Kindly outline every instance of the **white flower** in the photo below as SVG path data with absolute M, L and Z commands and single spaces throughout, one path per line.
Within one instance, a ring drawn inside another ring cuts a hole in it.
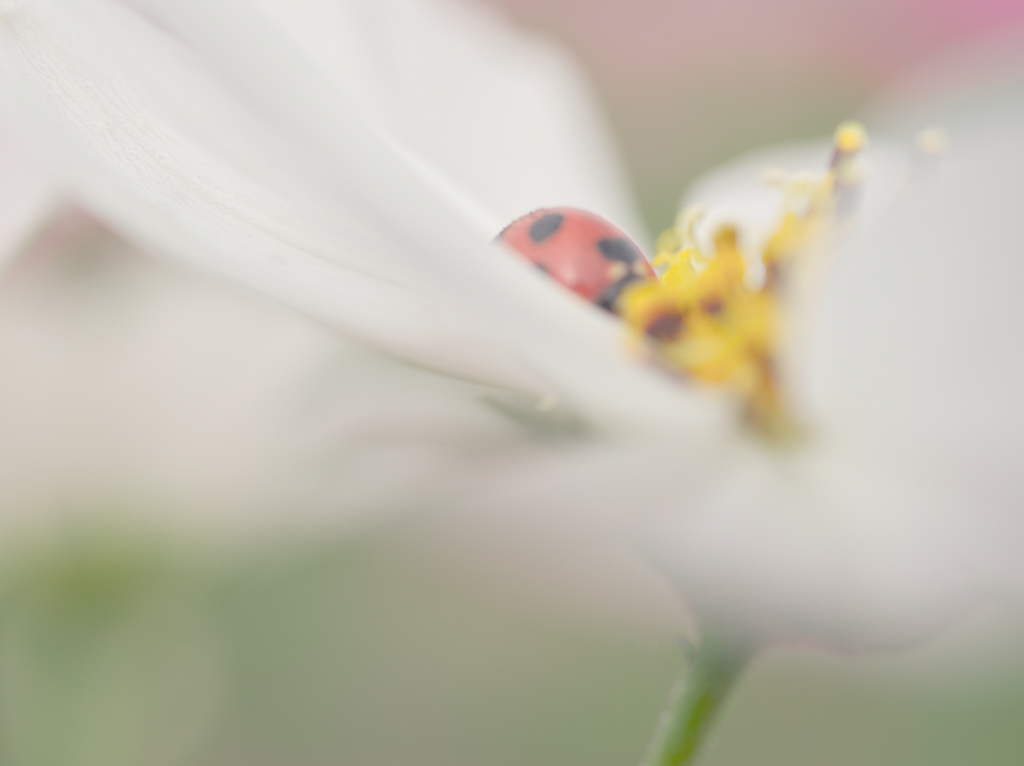
M 487 242 L 502 224 L 529 209 L 553 203 L 585 206 L 632 227 L 611 171 L 602 161 L 571 83 L 526 76 L 520 66 L 546 67 L 544 51 L 524 54 L 517 41 L 459 6 L 415 0 L 360 2 L 8 0 L 0 24 L 0 75 L 9 118 L 30 128 L 64 188 L 126 235 L 147 247 L 267 293 L 391 354 L 483 384 L 522 418 L 586 427 L 595 438 L 516 453 L 483 465 L 473 478 L 454 472 L 438 482 L 469 508 L 567 515 L 583 528 L 631 513 L 653 558 L 702 612 L 784 634 L 813 635 L 851 644 L 904 640 L 946 620 L 983 595 L 1024 584 L 1021 565 L 1020 404 L 1024 357 L 1015 351 L 1021 316 L 1019 253 L 1024 153 L 1017 139 L 983 129 L 959 141 L 960 164 L 845 249 L 825 291 L 799 388 L 815 428 L 809 444 L 784 452 L 746 437 L 724 395 L 678 384 L 623 353 L 620 327 Z M 540 401 L 558 403 L 551 415 L 530 414 Z M 478 51 L 450 44 L 466 35 L 478 39 Z M 543 161 L 517 154 L 523 146 L 543 150 Z

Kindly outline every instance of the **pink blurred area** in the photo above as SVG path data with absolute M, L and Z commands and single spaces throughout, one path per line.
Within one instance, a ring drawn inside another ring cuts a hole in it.
M 514 18 L 555 31 L 580 50 L 602 73 L 628 78 L 678 72 L 709 61 L 751 61 L 765 57 L 828 61 L 882 74 L 897 72 L 950 45 L 1024 20 L 1024 0 L 773 0 L 689 0 L 485 0 L 506 9 Z
M 619 136 L 647 221 L 656 228 L 668 223 L 682 187 L 697 174 L 738 153 L 765 143 L 820 135 L 858 111 L 906 73 L 954 48 L 1024 28 L 1024 0 L 590 0 L 477 0 L 498 7 L 520 24 L 560 39 L 576 53 L 596 83 Z

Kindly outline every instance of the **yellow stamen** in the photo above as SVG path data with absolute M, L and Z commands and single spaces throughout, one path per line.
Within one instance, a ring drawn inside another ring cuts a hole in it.
M 864 128 L 858 121 L 847 121 L 838 126 L 834 135 L 834 142 L 836 151 L 845 154 L 853 154 L 862 151 L 866 148 L 868 141 L 867 134 Z
M 795 428 L 780 392 L 776 366 L 787 274 L 795 262 L 816 247 L 856 200 L 862 176 L 858 155 L 867 144 L 867 136 L 860 123 L 848 122 L 837 128 L 831 162 L 824 174 L 774 174 L 769 181 L 781 189 L 784 196 L 779 223 L 755 258 L 744 257 L 735 227 L 723 226 L 713 234 L 714 252 L 702 252 L 694 231 L 704 212 L 700 207 L 685 208 L 674 224 L 659 237 L 654 263 L 659 279 L 639 281 L 624 291 L 617 308 L 631 331 L 631 345 L 643 349 L 665 368 L 706 384 L 722 386 L 734 392 L 743 403 L 747 420 L 760 432 L 774 437 L 792 433 Z

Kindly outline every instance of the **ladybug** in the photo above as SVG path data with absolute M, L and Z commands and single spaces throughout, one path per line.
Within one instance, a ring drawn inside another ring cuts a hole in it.
M 495 239 L 512 247 L 554 279 L 583 298 L 612 313 L 616 313 L 616 302 L 625 287 L 638 280 L 657 280 L 656 275 L 640 248 L 618 227 L 601 217 L 583 210 L 568 207 L 541 208 L 512 222 Z

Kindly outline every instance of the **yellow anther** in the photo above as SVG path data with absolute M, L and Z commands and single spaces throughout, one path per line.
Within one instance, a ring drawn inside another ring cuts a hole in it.
M 845 154 L 850 154 L 858 152 L 866 148 L 868 141 L 867 134 L 862 124 L 856 121 L 848 121 L 841 124 L 836 130 L 834 136 L 834 142 L 837 152 Z

